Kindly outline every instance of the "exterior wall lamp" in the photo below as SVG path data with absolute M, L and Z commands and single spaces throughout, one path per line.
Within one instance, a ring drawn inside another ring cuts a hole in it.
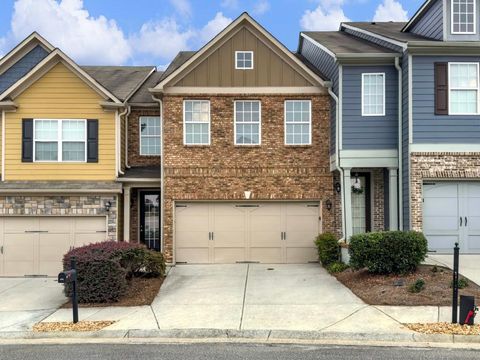
M 341 192 L 341 186 L 340 182 L 336 182 L 334 186 L 336 192 L 339 193 Z
M 325 205 L 327 210 L 330 211 L 332 208 L 332 203 L 330 199 L 328 199 L 327 201 L 326 199 Z
M 106 201 L 104 205 L 105 209 L 105 211 L 108 213 L 109 212 L 112 205 L 113 204 L 109 201 Z

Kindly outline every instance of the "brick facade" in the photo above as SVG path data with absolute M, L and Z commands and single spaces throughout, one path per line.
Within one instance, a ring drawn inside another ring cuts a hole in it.
M 430 180 L 440 179 L 451 180 L 476 180 L 480 179 L 480 153 L 456 153 L 442 152 L 436 153 L 427 152 L 423 153 L 411 153 L 410 181 L 411 201 L 411 226 L 413 230 L 421 231 L 423 226 L 422 200 L 423 194 L 423 180 Z
M 377 168 L 371 170 L 372 177 L 373 189 L 372 193 L 373 199 L 372 220 L 373 226 L 372 231 L 385 231 L 385 197 L 384 174 L 384 170 L 381 168 Z
M 107 231 L 109 240 L 117 241 L 117 195 L 67 195 L 49 196 L 45 195 L 7 196 L 0 196 L 0 216 L 103 216 L 108 215 L 108 227 Z M 107 215 L 105 205 L 107 201 L 111 201 L 111 207 Z
M 173 233 L 174 201 L 205 200 L 244 200 L 244 190 L 252 191 L 252 200 L 331 200 L 334 204 L 333 175 L 329 170 L 329 122 L 330 100 L 327 95 L 301 96 L 198 96 L 184 98 L 194 98 L 209 99 L 211 104 L 211 146 L 183 146 L 183 96 L 165 96 L 163 100 L 165 124 L 164 133 L 169 135 L 164 139 L 165 195 L 164 251 L 168 262 L 173 261 Z M 259 99 L 262 103 L 262 146 L 234 146 L 234 125 L 233 120 L 234 102 L 238 99 Z M 284 146 L 284 103 L 285 99 L 312 99 L 312 146 Z M 322 217 L 323 231 L 334 232 L 337 228 L 334 218 L 335 206 L 329 212 L 324 206 Z
M 128 118 L 128 144 L 129 148 L 128 155 L 128 165 L 132 167 L 156 166 L 160 166 L 160 156 L 146 156 L 140 155 L 140 145 L 139 122 L 139 118 L 142 116 L 159 116 L 159 106 L 152 108 L 147 108 L 133 107 Z

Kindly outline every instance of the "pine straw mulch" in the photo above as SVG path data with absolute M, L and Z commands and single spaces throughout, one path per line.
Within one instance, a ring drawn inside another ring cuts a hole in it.
M 421 265 L 416 272 L 404 275 L 374 275 L 365 270 L 355 271 L 348 269 L 341 273 L 333 274 L 339 281 L 365 302 L 370 305 L 413 306 L 451 306 L 452 298 L 452 288 L 450 287 L 452 280 L 452 270 L 439 266 Z M 459 290 L 460 295 L 474 296 L 480 299 L 480 286 L 469 280 L 468 279 L 469 286 Z M 418 279 L 423 279 L 425 282 L 425 288 L 419 293 L 412 293 L 408 291 L 409 286 Z M 432 271 L 436 267 L 436 272 Z M 399 286 L 399 282 L 404 284 Z
M 127 292 L 119 301 L 106 303 L 82 303 L 78 306 L 82 308 L 89 307 L 123 306 L 122 307 L 136 306 L 151 305 L 151 304 L 157 295 L 164 280 L 164 278 L 135 277 L 129 281 Z M 62 308 L 72 308 L 71 301 L 69 301 L 63 305 Z
M 33 331 L 36 332 L 83 332 L 98 331 L 102 329 L 115 323 L 115 321 L 81 321 L 75 324 L 71 322 L 44 322 L 38 323 L 33 326 Z
M 442 334 L 465 335 L 480 335 L 480 325 L 472 325 L 474 326 L 447 323 L 441 322 L 443 323 L 438 323 L 422 324 L 418 323 L 414 324 L 403 324 L 411 330 L 421 333 L 428 334 Z

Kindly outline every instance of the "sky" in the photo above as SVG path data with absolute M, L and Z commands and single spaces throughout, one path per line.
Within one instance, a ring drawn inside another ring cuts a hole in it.
M 242 13 L 246 11 L 292 51 L 296 49 L 300 30 L 337 30 L 341 21 L 407 21 L 425 0 L 0 0 L 0 56 L 4 55 L 33 31 L 37 31 L 55 46 L 61 49 L 81 65 L 156 65 L 161 69 L 168 65 L 178 52 L 184 50 L 197 50 Z

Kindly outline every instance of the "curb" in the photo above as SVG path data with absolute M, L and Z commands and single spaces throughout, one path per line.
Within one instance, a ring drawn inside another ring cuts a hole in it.
M 103 330 L 95 332 L 44 332 L 40 333 L 30 331 L 8 332 L 0 332 L 0 340 L 13 340 L 26 339 L 30 340 L 43 339 L 159 339 L 178 339 L 243 340 L 266 342 L 295 340 L 302 341 L 348 341 L 418 343 L 457 344 L 461 343 L 468 344 L 480 344 L 480 335 L 455 335 L 408 333 L 373 333 L 351 332 L 305 331 L 271 330 L 246 330 L 224 329 L 210 329 L 160 330 L 133 329 L 129 330 Z

